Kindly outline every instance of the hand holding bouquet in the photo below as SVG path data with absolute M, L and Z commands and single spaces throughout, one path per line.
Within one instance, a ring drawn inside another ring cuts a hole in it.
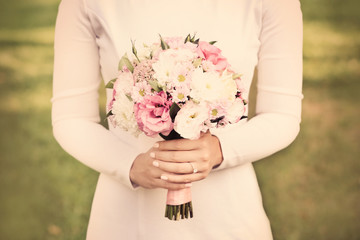
M 240 75 L 232 70 L 226 58 L 221 55 L 221 50 L 213 45 L 215 42 L 205 42 L 188 35 L 185 39 L 180 37 L 160 39 L 158 43 L 148 45 L 144 44 L 141 48 L 137 49 L 134 42 L 132 48 L 133 58 L 129 59 L 126 53 L 120 60 L 118 77 L 110 81 L 106 86 L 113 89 L 113 98 L 108 107 L 108 118 L 113 125 L 136 135 L 143 133 L 151 137 L 159 134 L 166 140 L 181 138 L 194 140 L 199 138 L 201 134 L 212 128 L 224 127 L 228 124 L 236 123 L 244 117 L 246 102 L 242 97 L 243 89 Z M 185 189 L 180 191 L 168 191 L 167 207 L 165 216 L 173 220 L 193 216 L 190 190 Z

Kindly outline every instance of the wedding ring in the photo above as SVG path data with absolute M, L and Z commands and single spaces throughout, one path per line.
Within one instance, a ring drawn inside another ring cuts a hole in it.
M 194 167 L 194 166 L 190 161 L 189 163 L 191 166 L 193 170 L 193 174 L 197 173 L 198 171 L 198 169 Z

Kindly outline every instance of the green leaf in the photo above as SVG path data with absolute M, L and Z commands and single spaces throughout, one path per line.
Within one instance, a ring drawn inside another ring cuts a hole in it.
M 174 121 L 176 116 L 178 112 L 181 108 L 175 103 L 173 103 L 170 108 L 170 116 L 172 120 L 173 121 Z
M 162 50 L 166 50 L 170 48 L 170 46 L 165 42 L 160 34 L 159 35 L 160 37 Z
M 212 45 L 213 45 L 218 41 L 212 41 L 210 42 L 208 43 Z
M 234 80 L 239 78 L 243 75 L 241 74 L 239 74 L 235 73 L 232 75 L 232 79 Z
M 198 58 L 193 61 L 193 66 L 196 68 L 200 66 L 202 62 L 202 59 L 200 58 Z
M 125 65 L 133 74 L 134 68 L 127 55 L 128 54 L 124 54 L 124 55 L 120 60 L 119 65 L 118 69 L 119 67 L 119 70 L 122 70 Z
M 131 40 L 132 46 L 132 51 L 137 60 L 140 62 L 140 61 L 137 55 L 137 50 L 135 46 L 135 41 Z
M 196 33 L 194 33 L 194 34 L 190 41 L 193 43 L 195 42 Z
M 133 100 L 130 94 L 126 94 L 125 96 L 127 97 L 130 102 L 133 102 Z
M 186 44 L 187 42 L 191 41 L 191 36 L 189 33 L 185 39 L 184 43 Z
M 118 79 L 116 78 L 111 80 L 106 84 L 105 88 L 111 88 L 112 89 L 116 80 Z
M 159 85 L 157 81 L 153 80 L 149 80 L 148 82 L 153 89 L 157 92 L 163 91 L 162 90 L 162 89 Z
M 113 115 L 112 111 L 111 110 L 107 113 L 106 117 L 109 117 Z
M 194 38 L 196 37 L 196 33 L 195 32 L 193 36 L 192 37 L 189 33 L 185 39 L 184 43 L 190 42 L 194 44 L 198 44 L 200 39 L 198 38 L 199 39 Z

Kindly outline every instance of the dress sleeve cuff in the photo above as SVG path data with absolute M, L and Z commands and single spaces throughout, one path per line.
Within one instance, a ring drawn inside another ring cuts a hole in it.
M 244 162 L 243 157 L 244 156 L 238 155 L 238 154 L 233 148 L 231 143 L 235 141 L 239 141 L 239 138 L 235 139 L 227 133 L 232 132 L 233 128 L 240 127 L 240 125 L 247 123 L 246 122 L 246 118 L 238 123 L 233 125 L 229 125 L 228 124 L 227 129 L 211 129 L 211 134 L 217 137 L 219 141 L 222 153 L 223 159 L 223 161 L 218 165 L 213 168 L 213 171 L 217 171 L 228 168 L 233 166 L 238 165 Z

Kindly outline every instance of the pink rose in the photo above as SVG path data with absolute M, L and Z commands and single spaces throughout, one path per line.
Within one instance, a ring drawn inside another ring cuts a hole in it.
M 160 92 L 153 96 L 147 95 L 142 99 L 142 101 L 134 105 L 134 111 L 136 120 L 139 127 L 147 136 L 154 136 L 160 133 L 167 135 L 171 132 L 173 128 L 173 124 L 169 113 L 172 102 L 167 100 L 167 96 L 165 92 Z
M 217 71 L 223 71 L 228 67 L 230 66 L 226 58 L 221 55 L 221 50 L 215 46 L 210 44 L 210 43 L 204 41 L 200 41 L 197 50 L 198 55 L 205 60 L 210 62 L 214 65 L 214 69 Z

